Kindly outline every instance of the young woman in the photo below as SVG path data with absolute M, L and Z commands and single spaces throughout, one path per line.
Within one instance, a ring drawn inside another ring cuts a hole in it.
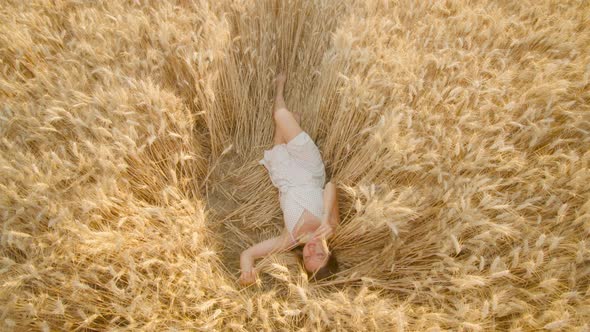
M 287 250 L 303 245 L 302 249 L 299 253 L 305 268 L 316 279 L 322 279 L 337 271 L 337 263 L 333 254 L 329 252 L 326 241 L 334 232 L 340 220 L 338 207 L 336 186 L 331 182 L 325 184 L 325 168 L 318 148 L 308 134 L 300 128 L 298 120 L 287 108 L 283 96 L 286 75 L 282 73 L 276 77 L 276 94 L 273 115 L 275 124 L 274 143 L 272 149 L 264 151 L 264 158 L 258 162 L 267 169 L 274 186 L 279 189 L 280 203 L 286 228 L 279 236 L 263 241 L 243 251 L 240 256 L 241 275 L 239 281 L 243 285 L 254 283 L 256 279 L 254 264 L 255 260 L 276 252 Z

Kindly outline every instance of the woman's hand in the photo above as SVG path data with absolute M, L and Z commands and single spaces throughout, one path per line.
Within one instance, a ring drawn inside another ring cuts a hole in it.
M 256 274 L 254 269 L 250 271 L 244 271 L 242 272 L 240 277 L 239 280 L 240 285 L 245 286 L 250 285 L 256 282 Z
M 332 236 L 333 232 L 332 225 L 328 222 L 322 222 L 322 223 L 315 231 L 312 236 L 315 239 L 320 239 L 322 238 L 327 239 Z
M 256 279 L 256 274 L 255 270 L 253 266 L 254 264 L 254 260 L 252 256 L 248 250 L 246 250 L 241 253 L 240 258 L 241 275 L 238 281 L 242 286 L 251 285 L 249 284 L 255 283 Z

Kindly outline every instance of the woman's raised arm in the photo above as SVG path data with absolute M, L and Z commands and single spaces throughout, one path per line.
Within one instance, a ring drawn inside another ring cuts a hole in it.
M 338 200 L 337 189 L 335 185 L 330 181 L 325 185 L 323 197 L 324 209 L 321 224 L 315 231 L 312 238 L 327 240 L 326 239 L 330 238 L 337 229 L 340 221 L 338 206 Z
M 335 229 L 338 225 L 340 220 L 339 216 L 338 203 L 338 198 L 336 185 L 330 181 L 325 185 L 324 191 L 324 195 L 323 199 L 324 205 L 324 213 L 322 223 L 329 223 L 331 227 Z

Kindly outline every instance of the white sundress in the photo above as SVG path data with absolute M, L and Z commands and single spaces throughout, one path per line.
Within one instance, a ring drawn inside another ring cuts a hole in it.
M 305 209 L 320 219 L 323 213 L 323 194 L 325 182 L 325 167 L 318 148 L 306 132 L 302 131 L 287 143 L 273 146 L 270 150 L 265 150 L 263 159 L 259 160 L 259 164 L 264 165 L 268 171 L 273 185 L 279 189 L 280 199 L 280 204 L 284 217 L 285 225 L 291 236 L 295 240 L 293 233 L 295 227 Z

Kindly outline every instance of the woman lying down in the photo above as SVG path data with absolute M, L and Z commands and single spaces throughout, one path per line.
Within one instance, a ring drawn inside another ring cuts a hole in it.
M 240 256 L 241 275 L 239 279 L 240 284 L 245 285 L 254 283 L 256 279 L 255 260 L 277 252 L 303 247 L 302 250 L 296 250 L 302 259 L 305 269 L 311 274 L 310 279 L 318 280 L 323 279 L 335 273 L 338 267 L 335 257 L 330 252 L 326 241 L 336 229 L 340 220 L 338 207 L 336 186 L 331 182 L 325 184 L 325 167 L 318 148 L 308 134 L 302 130 L 294 114 L 287 110 L 283 95 L 286 75 L 281 73 L 276 78 L 276 94 L 273 115 L 275 124 L 274 145 L 270 150 L 265 150 L 263 158 L 259 161 L 267 170 L 274 186 L 279 189 L 279 199 L 284 218 L 285 228 L 281 235 L 261 242 L 243 251 Z

